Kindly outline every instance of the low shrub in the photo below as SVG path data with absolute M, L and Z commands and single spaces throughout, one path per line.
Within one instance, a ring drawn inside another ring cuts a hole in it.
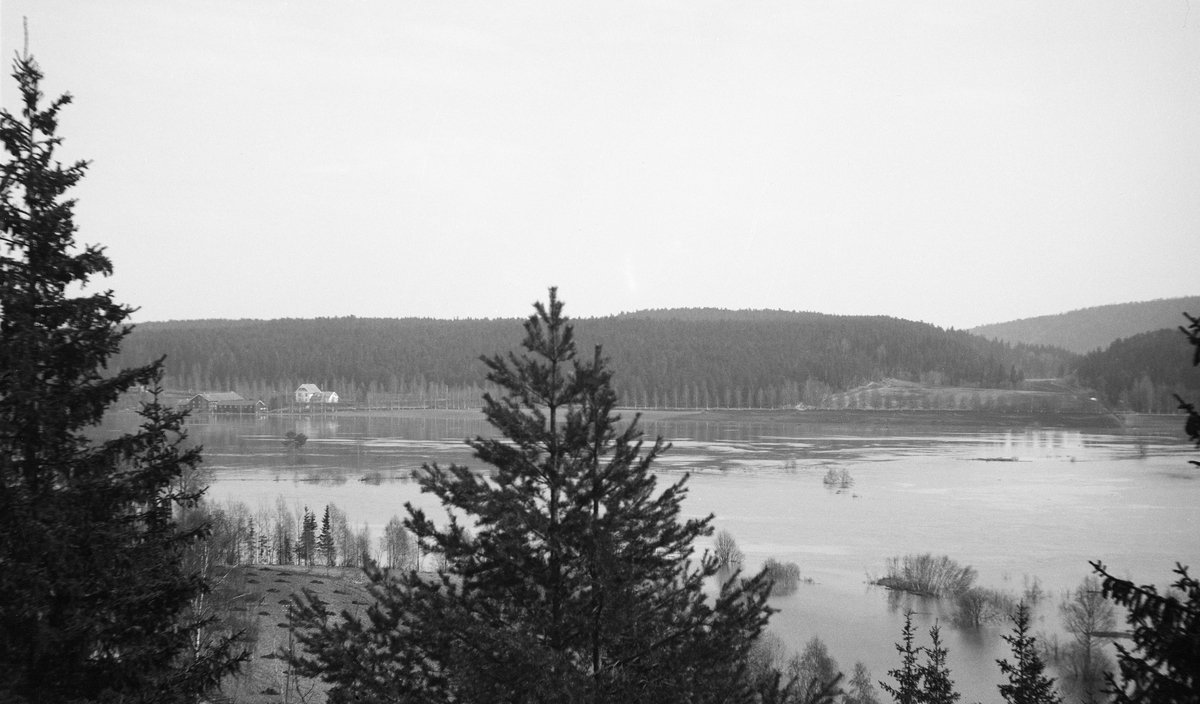
M 772 557 L 767 559 L 764 565 L 769 580 L 772 584 L 771 595 L 784 595 L 795 592 L 802 580 L 799 566 L 793 562 L 783 563 Z
M 977 574 L 973 567 L 961 565 L 946 555 L 935 557 L 929 553 L 923 554 L 909 554 L 902 557 L 890 558 L 887 562 L 887 574 L 873 582 L 887 588 L 928 596 L 956 596 L 969 590 L 972 586 Z
M 847 489 L 853 486 L 854 481 L 848 470 L 844 468 L 839 470 L 834 468 L 830 468 L 823 478 L 823 482 L 826 486 L 831 488 L 836 487 Z

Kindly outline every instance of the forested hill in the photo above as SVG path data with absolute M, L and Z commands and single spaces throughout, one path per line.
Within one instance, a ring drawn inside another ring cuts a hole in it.
M 717 308 L 672 308 L 670 309 L 645 309 L 618 314 L 615 318 L 622 319 L 670 320 L 701 321 L 777 321 L 796 322 L 835 318 L 840 316 L 804 311 L 792 311 L 768 309 L 749 309 L 733 310 Z
M 669 316 L 653 319 L 635 314 L 575 320 L 581 351 L 602 342 L 616 372 L 615 384 L 626 402 L 644 405 L 756 407 L 818 402 L 825 394 L 884 377 L 948 384 L 1004 387 L 1023 377 L 1059 376 L 1071 367 L 1075 356 L 1058 349 L 1008 345 L 926 324 L 886 317 L 840 316 L 805 313 L 746 319 L 681 319 Z M 165 354 L 169 388 L 197 390 L 233 390 L 258 396 L 291 391 L 300 383 L 311 382 L 338 393 L 347 402 L 365 400 L 368 393 L 404 393 L 436 387 L 461 388 L 481 385 L 485 373 L 478 356 L 517 349 L 523 334 L 519 320 L 368 319 L 348 318 L 169 322 L 141 324 L 126 340 L 116 364 L 127 367 Z
M 1200 314 L 1200 296 L 1185 297 L 1091 307 L 1054 315 L 1041 316 L 976 327 L 968 331 L 990 339 L 997 339 L 1013 343 L 1056 346 L 1080 354 L 1105 348 L 1116 340 L 1151 331 L 1170 327 L 1174 328 L 1187 322 L 1182 313 Z
M 1192 365 L 1193 348 L 1184 334 L 1175 327 L 1140 334 L 1114 342 L 1104 350 L 1093 351 L 1078 361 L 1077 374 L 1080 382 L 1095 389 L 1109 406 L 1118 406 L 1141 412 L 1171 412 L 1177 410 L 1178 402 L 1174 398 L 1175 393 L 1192 402 L 1200 401 L 1200 368 Z

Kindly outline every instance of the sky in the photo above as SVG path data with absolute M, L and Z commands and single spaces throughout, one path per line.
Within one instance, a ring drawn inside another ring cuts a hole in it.
M 79 242 L 106 246 L 116 274 L 95 284 L 138 309 L 133 320 L 344 316 L 470 318 L 526 316 L 553 284 L 575 318 L 668 307 L 760 308 L 893 316 L 960 328 L 1099 305 L 1198 294 L 1194 253 L 1200 241 L 1200 2 L 990 2 L 558 1 L 4 0 L 0 4 L 0 47 L 8 61 L 24 48 L 22 17 L 29 21 L 29 49 L 45 71 L 44 92 L 75 96 L 61 118 L 62 160 L 90 159 L 88 175 L 74 191 Z M 0 105 L 15 107 L 15 82 L 4 77 Z

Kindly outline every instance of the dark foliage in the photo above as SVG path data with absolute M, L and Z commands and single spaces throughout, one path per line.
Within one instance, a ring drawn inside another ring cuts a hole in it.
M 998 685 L 999 691 L 1004 700 L 1010 704 L 1062 704 L 1062 699 L 1054 689 L 1054 679 L 1044 675 L 1045 665 L 1038 654 L 1035 638 L 1029 634 L 1029 610 L 1023 601 L 1018 606 L 1012 617 L 1014 623 L 1013 634 L 1003 636 L 1004 640 L 1010 644 L 1015 663 L 1010 663 L 1006 660 L 997 660 L 999 667 L 1008 680 L 1007 684 Z
M 1177 329 L 1167 328 L 1115 341 L 1105 349 L 1092 352 L 1079 359 L 1077 374 L 1079 382 L 1096 390 L 1107 404 L 1124 406 L 1138 412 L 1170 412 L 1176 408 L 1175 394 L 1189 395 L 1200 394 L 1200 369 L 1183 363 L 1191 356 L 1186 340 L 1181 338 Z
M 1135 586 L 1132 582 L 1111 576 L 1100 562 L 1092 562 L 1092 566 L 1101 578 L 1105 595 L 1128 610 L 1127 621 L 1133 632 L 1133 649 L 1117 644 L 1120 683 L 1109 674 L 1109 689 L 1116 703 L 1183 702 L 1200 702 L 1200 582 L 1188 575 L 1186 566 L 1178 565 L 1175 571 L 1180 577 L 1172 586 L 1176 593 L 1159 594 L 1154 586 Z
M 961 696 L 955 689 L 946 662 L 947 650 L 941 644 L 939 626 L 935 625 L 930 628 L 931 643 L 929 647 L 914 646 L 913 612 L 907 611 L 905 617 L 905 624 L 902 631 L 902 642 L 895 645 L 902 658 L 901 667 L 887 672 L 896 682 L 895 686 L 880 682 L 882 689 L 892 696 L 896 704 L 954 704 Z M 926 660 L 919 664 L 917 658 L 923 652 Z
M 283 446 L 290 451 L 294 451 L 298 450 L 304 446 L 309 438 L 303 433 L 297 433 L 293 431 L 289 431 L 285 434 L 285 438 L 282 442 Z
M 317 551 L 323 563 L 327 566 L 337 566 L 337 548 L 331 524 L 331 517 L 330 506 L 326 505 L 321 524 L 321 531 L 317 539 Z
M 579 340 L 586 347 L 603 340 L 619 379 L 619 393 L 629 405 L 686 405 L 694 407 L 749 407 L 783 397 L 796 404 L 807 381 L 838 391 L 886 376 L 913 379 L 934 374 L 940 383 L 1008 387 L 1018 378 L 1060 376 L 1073 364 L 1074 356 L 1057 349 L 1007 345 L 921 323 L 880 316 L 843 316 L 792 313 L 773 316 L 692 319 L 619 316 L 576 321 Z M 514 345 L 513 320 L 364 319 L 351 317 L 305 320 L 169 322 L 141 325 L 125 342 L 120 360 L 128 365 L 167 354 L 167 375 L 179 386 L 196 390 L 249 389 L 254 383 L 290 392 L 298 382 L 309 381 L 337 390 L 344 400 L 360 399 L 370 388 L 385 394 L 439 383 L 458 388 L 475 384 L 482 372 L 476 352 L 506 350 Z M 804 401 L 815 403 L 812 390 Z
M 1190 439 L 1200 448 L 1200 413 L 1194 405 L 1176 394 L 1176 399 L 1179 404 L 1179 409 L 1187 412 L 1187 419 L 1185 425 L 1185 431 Z M 1200 318 L 1185 314 L 1190 323 L 1187 327 L 1181 326 L 1180 330 L 1186 334 L 1189 341 L 1193 346 L 1192 365 L 1194 369 L 1200 368 Z M 1190 464 L 1200 467 L 1200 461 L 1192 460 Z
M 922 701 L 920 666 L 917 659 L 923 648 L 914 645 L 915 632 L 912 623 L 912 611 L 905 613 L 905 622 L 902 632 L 902 641 L 895 646 L 901 657 L 901 666 L 886 673 L 896 681 L 895 687 L 882 681 L 879 684 L 884 691 L 892 696 L 896 704 L 917 704 Z
M 935 625 L 930 628 L 931 645 L 925 649 L 927 658 L 925 664 L 920 667 L 923 694 L 919 701 L 931 704 L 953 704 L 962 696 L 954 690 L 954 684 L 946 663 L 947 649 L 942 646 L 940 639 L 940 627 Z
M 303 514 L 299 539 L 296 547 L 297 553 L 296 560 L 297 564 L 310 565 L 314 564 L 317 554 L 317 544 L 316 521 L 315 515 L 305 506 L 303 510 Z
M 730 579 L 715 600 L 704 595 L 704 584 L 719 568 L 716 558 L 707 555 L 698 566 L 690 562 L 693 541 L 711 533 L 710 519 L 679 521 L 684 481 L 659 490 L 649 467 L 666 447 L 660 439 L 644 452 L 637 421 L 623 425 L 613 411 L 617 398 L 611 384 L 612 374 L 598 347 L 591 360 L 576 357 L 574 334 L 552 289 L 549 303 L 526 322 L 525 355 L 485 356 L 489 380 L 504 392 L 500 398 L 485 396 L 485 414 L 503 438 L 470 440 L 475 456 L 495 470 L 487 479 L 462 466 L 426 466 L 420 477 L 422 489 L 437 496 L 450 513 L 450 524 L 440 529 L 411 505 L 406 525 L 426 548 L 440 555 L 445 565 L 432 580 L 415 573 L 366 568 L 375 601 L 364 618 L 345 612 L 336 617 L 311 593 L 297 600 L 293 620 L 307 655 L 293 659 L 298 672 L 331 682 L 331 702 L 368 701 L 674 702 L 737 701 L 752 697 L 746 662 L 748 652 L 768 619 L 766 578 Z
M 24 55 L 14 63 L 22 100 L 18 116 L 0 110 L 0 135 L 8 158 L 0 169 L 0 583 L 0 700 L 37 702 L 94 701 L 149 702 L 194 702 L 237 666 L 229 638 L 212 644 L 203 637 L 205 619 L 192 613 L 190 604 L 208 588 L 202 576 L 183 567 L 184 550 L 204 535 L 204 527 L 181 531 L 173 519 L 176 507 L 194 505 L 201 492 L 180 488 L 179 478 L 201 461 L 198 450 L 181 447 L 183 417 L 158 405 L 156 392 L 143 408 L 140 430 L 97 445 L 84 436 L 123 392 L 159 381 L 160 362 L 107 374 L 104 367 L 130 329 L 123 325 L 132 309 L 114 302 L 110 292 L 68 296 L 95 275 L 109 275 L 112 265 L 99 246 L 76 247 L 71 201 L 63 196 L 82 176 L 87 164 L 60 165 L 54 158 L 58 113 L 71 99 L 66 95 L 40 108 L 40 69 Z

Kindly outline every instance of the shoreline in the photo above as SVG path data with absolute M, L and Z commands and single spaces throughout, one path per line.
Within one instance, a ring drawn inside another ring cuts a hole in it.
M 783 409 L 653 409 L 619 407 L 614 410 L 627 420 L 639 414 L 642 423 L 675 422 L 766 423 L 825 426 L 855 426 L 874 429 L 935 428 L 940 430 L 994 428 L 1057 428 L 1086 430 L 1137 431 L 1183 437 L 1184 414 L 1012 412 L 951 410 Z M 345 408 L 328 414 L 270 414 L 257 417 L 370 418 L 402 418 L 484 420 L 482 409 L 441 409 L 419 408 L 389 409 L 361 409 Z M 206 418 L 208 414 L 195 414 L 194 419 Z M 218 415 L 213 417 L 237 417 Z

